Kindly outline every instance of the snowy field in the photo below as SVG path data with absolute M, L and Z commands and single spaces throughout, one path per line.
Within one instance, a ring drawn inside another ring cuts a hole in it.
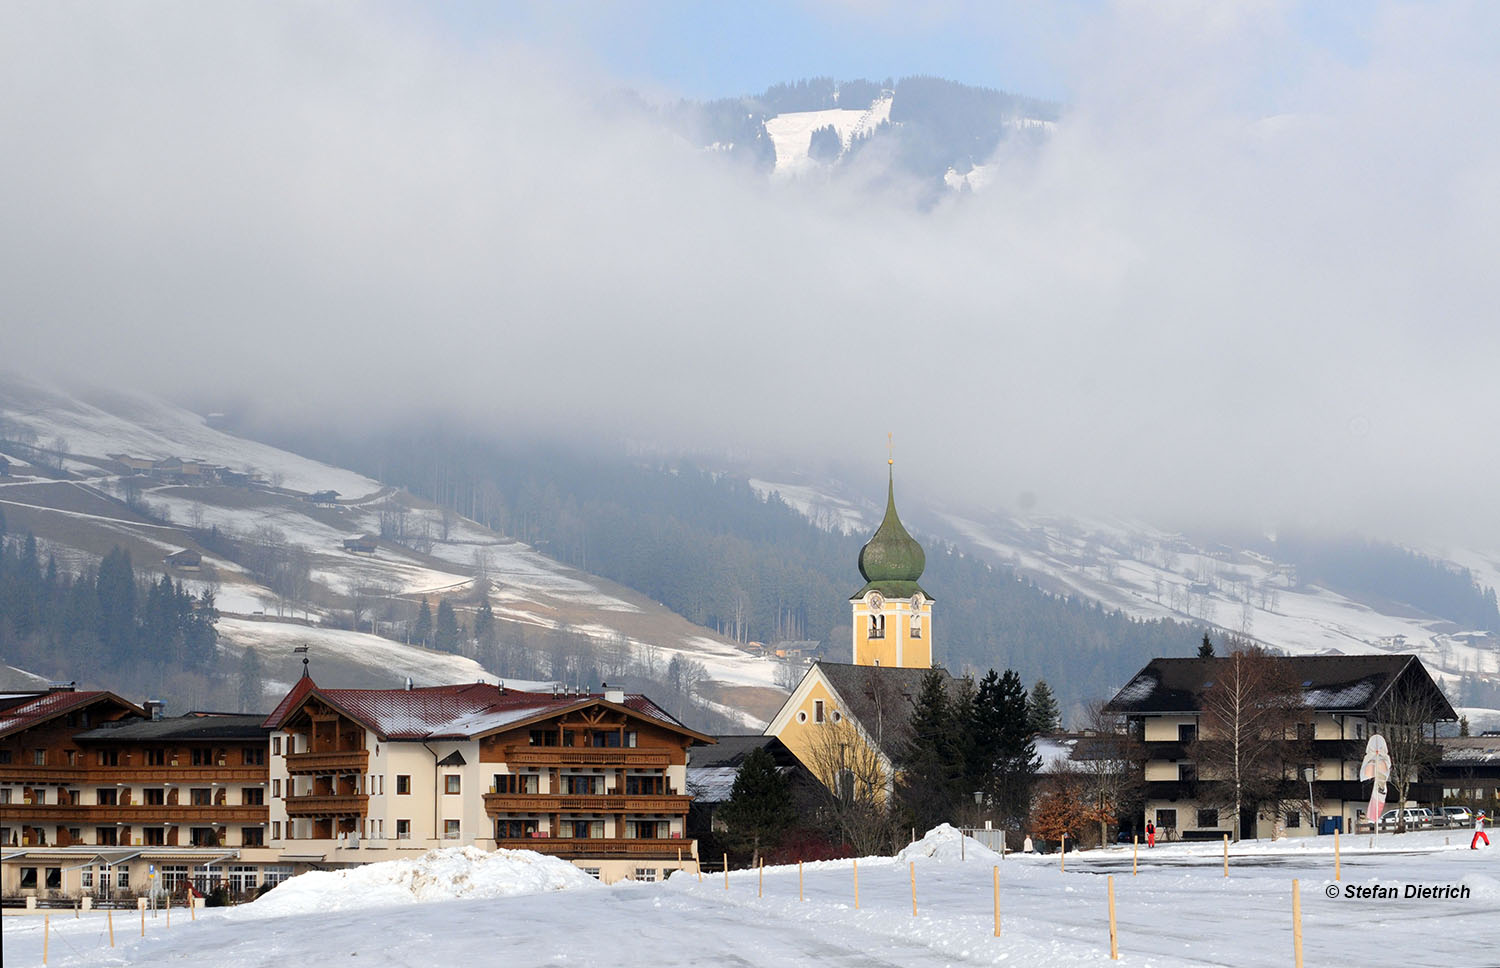
M 1283 966 L 1293 964 L 1291 880 L 1300 879 L 1305 961 L 1308 966 L 1474 966 L 1499 964 L 1500 852 L 1468 850 L 1463 831 L 1387 835 L 1371 850 L 1368 837 L 1344 839 L 1342 882 L 1334 882 L 1331 837 L 1234 847 L 1226 879 L 1219 844 L 1142 849 L 1140 873 L 1132 877 L 1130 848 L 1069 854 L 1066 872 L 1059 871 L 1057 855 L 998 857 L 968 840 L 960 860 L 956 835 L 941 828 L 896 857 L 858 860 L 859 905 L 854 904 L 854 862 L 806 864 L 800 900 L 798 867 L 771 868 L 729 875 L 676 873 L 665 883 L 596 884 L 526 851 L 470 861 L 454 850 L 341 875 L 323 873 L 291 880 L 252 905 L 203 912 L 197 921 L 148 919 L 144 940 L 134 912 L 116 916 L 116 949 L 109 949 L 103 914 L 53 916 L 48 965 L 192 964 L 279 967 L 291 962 L 399 966 L 503 963 L 508 966 L 576 965 L 897 966 L 904 968 L 974 964 L 1057 966 L 1110 964 L 1106 874 L 1114 875 L 1121 965 Z M 42 918 L 25 915 L 4 920 L 6 966 L 41 964 Z M 1452 886 L 1469 896 L 1440 900 L 1403 897 L 1407 885 Z M 992 870 L 1000 867 L 1001 937 L 993 934 Z M 1394 899 L 1345 897 L 1347 889 L 1395 888 Z M 917 911 L 913 914 L 909 862 L 915 864 Z

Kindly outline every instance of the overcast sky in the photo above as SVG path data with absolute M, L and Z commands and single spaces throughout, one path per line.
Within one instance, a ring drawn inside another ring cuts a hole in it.
M 1212 4 L 946 5 L 909 22 L 894 3 L 773 4 L 762 22 L 701 7 L 446 8 L 442 16 L 398 5 L 3 4 L 0 18 L 0 366 L 188 396 L 242 391 L 287 415 L 446 411 L 502 429 L 530 428 L 782 458 L 807 467 L 869 459 L 878 478 L 887 431 L 895 431 L 904 471 L 929 492 L 1005 507 L 1026 490 L 1047 510 L 1103 511 L 1258 527 L 1308 523 L 1432 541 L 1500 541 L 1496 298 L 1500 224 L 1500 6 L 1384 4 L 1349 22 L 1276 3 Z M 1064 119 L 1042 152 L 997 156 L 990 190 L 926 209 L 855 183 L 771 183 L 725 166 L 606 96 L 624 85 L 658 97 L 723 94 L 809 74 L 885 76 L 918 71 L 1068 100 Z

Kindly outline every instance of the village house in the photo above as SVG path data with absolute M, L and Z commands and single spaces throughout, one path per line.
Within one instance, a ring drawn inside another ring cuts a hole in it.
M 680 867 L 695 869 L 697 843 L 686 834 L 688 747 L 714 740 L 686 727 L 643 696 L 607 689 L 601 693 L 525 692 L 485 683 L 390 690 L 322 689 L 304 675 L 263 724 L 271 730 L 270 842 L 288 860 L 335 867 L 390 859 L 441 846 L 529 849 L 563 858 L 607 881 L 622 879 L 655 880 Z
M 345 551 L 358 554 L 374 555 L 378 549 L 379 535 L 373 534 L 365 534 L 357 537 L 343 539 L 342 545 Z
M 13 694 L 0 700 L 0 890 L 6 895 L 107 896 L 151 890 L 177 891 L 190 879 L 203 892 L 222 885 L 241 895 L 293 873 L 266 845 L 267 733 L 258 716 L 200 713 L 164 718 L 158 703 L 137 706 L 107 691 L 78 691 L 64 685 L 43 693 Z
M 1364 818 L 1371 784 L 1358 778 L 1369 735 L 1386 729 L 1396 696 L 1412 696 L 1428 704 L 1434 715 L 1425 725 L 1458 718 L 1451 705 L 1415 655 L 1323 655 L 1271 657 L 1285 666 L 1289 680 L 1300 685 L 1309 731 L 1287 740 L 1308 741 L 1306 760 L 1286 777 L 1288 801 L 1298 797 L 1312 808 L 1312 817 L 1299 807 L 1282 810 L 1248 809 L 1239 820 L 1241 837 L 1293 836 L 1356 830 Z M 1191 754 L 1204 723 L 1203 696 L 1231 659 L 1219 658 L 1157 658 L 1140 670 L 1107 705 L 1104 711 L 1126 717 L 1133 738 L 1144 747 L 1145 821 L 1153 822 L 1163 839 L 1217 839 L 1234 831 L 1232 813 L 1206 797 L 1204 784 L 1215 778 L 1201 773 Z M 1439 800 L 1441 787 L 1418 777 L 1407 793 L 1412 804 Z

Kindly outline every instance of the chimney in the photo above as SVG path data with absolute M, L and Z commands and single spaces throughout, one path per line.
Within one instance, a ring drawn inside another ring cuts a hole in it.
M 76 691 L 76 681 L 69 681 L 65 682 L 59 681 L 48 682 L 48 693 L 68 692 L 72 692 Z
M 414 687 L 414 683 L 412 678 L 408 676 L 405 680 L 405 691 L 412 691 Z
M 625 693 L 623 689 L 612 688 L 605 690 L 604 697 L 607 702 L 618 704 L 623 704 L 625 700 Z
M 157 699 L 149 699 L 142 703 L 148 717 L 152 721 L 159 721 L 162 719 L 164 710 L 164 701 Z

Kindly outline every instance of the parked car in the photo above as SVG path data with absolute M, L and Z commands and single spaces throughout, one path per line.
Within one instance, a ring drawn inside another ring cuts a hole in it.
M 1442 808 L 1443 815 L 1451 826 L 1472 824 L 1474 817 L 1469 808 L 1462 806 L 1447 806 Z
M 1431 812 L 1423 808 L 1406 808 L 1403 810 L 1406 829 L 1418 829 L 1431 824 Z M 1391 809 L 1382 814 L 1380 822 L 1381 829 L 1395 829 L 1397 822 L 1397 809 Z

